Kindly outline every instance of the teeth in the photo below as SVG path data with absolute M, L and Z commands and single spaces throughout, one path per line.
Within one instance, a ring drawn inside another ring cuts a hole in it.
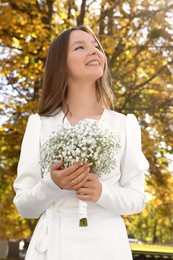
M 91 62 L 90 62 L 86 65 L 99 65 L 99 62 L 97 61 L 93 61 Z

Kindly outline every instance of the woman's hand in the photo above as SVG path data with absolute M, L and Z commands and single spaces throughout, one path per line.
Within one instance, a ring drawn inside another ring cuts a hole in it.
M 89 173 L 87 177 L 87 180 L 83 186 L 79 188 L 76 192 L 76 194 L 79 200 L 80 199 L 86 201 L 91 201 L 95 202 L 98 201 L 101 195 L 102 189 L 102 185 L 98 178 L 94 175 L 90 173 Z
M 78 162 L 71 166 L 62 170 L 61 168 L 63 165 L 63 161 L 58 161 L 60 162 L 53 163 L 50 170 L 51 177 L 54 183 L 62 189 L 71 190 L 77 190 L 81 188 L 86 182 L 88 178 L 89 172 L 89 164 L 83 164 L 82 166 L 80 162 Z

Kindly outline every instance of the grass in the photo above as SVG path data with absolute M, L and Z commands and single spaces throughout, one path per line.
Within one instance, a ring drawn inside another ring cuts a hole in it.
M 171 253 L 173 253 L 173 246 L 169 246 L 157 245 L 139 244 L 131 244 L 131 246 L 132 250 L 141 251 L 156 252 Z

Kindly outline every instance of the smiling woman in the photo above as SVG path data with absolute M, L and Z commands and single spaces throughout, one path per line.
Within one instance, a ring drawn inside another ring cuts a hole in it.
M 84 87 L 88 84 L 88 80 L 90 80 L 90 84 L 92 89 L 94 89 L 95 83 L 95 81 L 103 76 L 104 67 L 105 63 L 105 56 L 103 52 L 99 46 L 96 40 L 93 40 L 93 36 L 83 31 L 81 31 L 77 30 L 72 32 L 70 37 L 69 44 L 67 59 L 68 75 L 68 83 L 70 87 L 72 85 L 74 85 L 76 89 L 77 88 L 76 83 L 76 79 L 79 81 L 81 77 L 83 81 L 82 87 Z M 91 79 L 92 77 L 93 81 L 92 83 Z M 74 87 L 72 86 L 72 90 Z M 77 41 L 75 40 L 78 39 Z
M 148 168 L 148 164 L 141 150 L 141 135 L 139 125 L 134 115 L 124 115 L 113 111 L 113 97 L 106 57 L 101 45 L 92 31 L 84 26 L 69 29 L 65 31 L 56 38 L 51 45 L 48 52 L 44 77 L 43 90 L 40 105 L 39 113 L 30 116 L 28 122 L 22 145 L 20 158 L 18 166 L 18 175 L 14 183 L 15 195 L 14 202 L 20 214 L 27 218 L 40 218 L 30 243 L 26 256 L 26 260 L 99 260 L 133 260 L 125 226 L 121 215 L 137 213 L 143 209 L 145 203 L 144 186 L 144 174 Z M 83 225 L 79 226 L 79 215 L 85 216 L 88 221 L 88 226 L 84 220 Z M 99 169 L 96 176 L 93 171 L 95 166 Z M 48 160 L 48 167 L 43 167 Z M 78 203 L 82 203 L 82 211 Z
M 104 72 L 102 76 L 98 78 L 95 82 L 97 99 L 104 107 L 109 108 L 113 108 L 113 93 L 111 87 L 111 79 L 107 64 L 107 60 L 105 56 L 104 51 L 101 45 L 96 37 L 90 29 L 86 27 L 80 27 L 80 29 L 75 27 L 65 31 L 54 40 L 49 49 L 46 64 L 45 74 L 43 86 L 43 91 L 41 99 L 40 106 L 39 114 L 49 116 L 58 111 L 61 107 L 65 105 L 68 111 L 68 105 L 66 101 L 67 95 L 69 91 L 68 78 L 69 77 L 68 72 L 67 60 L 70 53 L 75 52 L 75 48 L 79 57 L 81 52 L 87 52 L 82 50 L 86 47 L 87 49 L 93 47 L 88 51 L 96 50 L 100 50 L 100 55 L 104 55 Z M 97 54 L 91 55 L 89 51 L 88 56 L 88 62 L 94 59 L 100 59 Z M 75 67 L 78 66 L 79 74 L 80 68 L 75 58 L 71 66 L 75 71 Z M 84 87 L 85 82 L 82 78 L 80 84 L 80 89 Z M 82 47 L 81 42 L 87 44 Z M 70 41 L 72 45 L 75 44 L 74 46 L 70 46 Z M 76 34 L 79 34 L 76 36 L 80 38 L 75 38 Z M 88 80 L 89 76 L 85 79 Z M 86 98 L 91 98 L 87 96 Z M 92 83 L 93 85 L 93 78 Z

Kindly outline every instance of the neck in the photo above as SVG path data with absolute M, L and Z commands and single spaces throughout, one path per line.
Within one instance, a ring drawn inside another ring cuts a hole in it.
M 66 101 L 66 102 L 69 107 L 70 113 L 71 113 L 71 117 L 75 117 L 81 119 L 89 117 L 93 117 L 97 116 L 103 112 L 103 108 L 99 103 L 97 99 L 95 84 L 91 84 L 89 85 L 82 83 L 80 85 L 75 83 L 75 85 L 71 85 L 68 89 L 68 95 Z M 63 106 L 63 110 L 66 114 L 67 108 Z

